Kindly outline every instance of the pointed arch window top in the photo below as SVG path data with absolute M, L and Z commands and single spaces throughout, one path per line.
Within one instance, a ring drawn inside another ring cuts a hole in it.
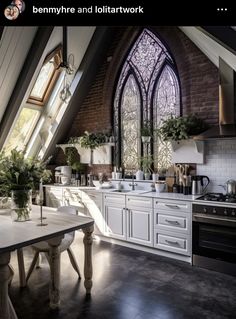
M 135 43 L 131 51 L 127 60 L 131 63 L 136 70 L 139 75 L 142 79 L 146 88 L 147 88 L 153 74 L 153 70 L 158 68 L 159 69 L 161 65 L 165 58 L 166 58 L 173 63 L 173 61 L 166 48 L 154 34 L 150 32 L 145 28 Z

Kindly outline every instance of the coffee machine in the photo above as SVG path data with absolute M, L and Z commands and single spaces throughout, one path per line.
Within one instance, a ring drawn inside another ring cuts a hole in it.
M 59 184 L 63 184 L 67 185 L 70 184 L 71 180 L 72 169 L 71 166 L 59 166 L 55 168 L 55 182 Z

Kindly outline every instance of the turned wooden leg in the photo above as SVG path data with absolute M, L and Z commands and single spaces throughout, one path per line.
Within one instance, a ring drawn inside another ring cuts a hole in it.
M 47 241 L 50 247 L 49 253 L 50 263 L 49 262 L 51 274 L 51 279 L 49 288 L 50 306 L 53 309 L 58 308 L 60 304 L 60 254 L 58 246 L 60 245 L 61 241 L 64 236 L 54 238 Z
M 10 308 L 8 293 L 8 283 L 11 278 L 11 273 L 8 263 L 9 265 L 10 259 L 10 252 L 8 252 L 0 254 L 0 318 L 3 319 L 9 319 L 11 318 L 11 314 L 12 312 Z
M 26 285 L 26 281 L 25 268 L 24 264 L 23 249 L 21 248 L 19 249 L 17 249 L 17 258 L 18 262 L 19 276 L 20 287 L 25 287 Z
M 92 264 L 92 243 L 93 241 L 92 234 L 94 230 L 94 226 L 90 226 L 90 227 L 83 229 L 84 235 L 84 240 L 83 238 L 84 246 L 84 275 L 85 281 L 84 279 L 84 284 L 86 291 L 87 295 L 91 293 L 92 283 L 92 275 L 93 271 Z

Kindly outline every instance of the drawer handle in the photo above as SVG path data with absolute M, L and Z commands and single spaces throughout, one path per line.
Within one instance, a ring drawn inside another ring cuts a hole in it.
M 169 244 L 174 245 L 178 245 L 180 244 L 176 241 L 173 241 L 165 239 L 167 240 L 164 240 Z
M 165 221 L 171 224 L 179 225 L 180 223 L 178 221 L 174 221 L 166 219 L 165 220 Z
M 178 209 L 181 208 L 177 205 L 169 204 L 165 204 L 165 206 L 171 208 Z

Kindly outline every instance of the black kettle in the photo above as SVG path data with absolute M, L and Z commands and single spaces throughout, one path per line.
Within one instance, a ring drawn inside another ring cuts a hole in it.
M 206 176 L 200 175 L 195 175 L 197 176 L 192 176 L 192 195 L 199 195 L 203 194 L 203 193 L 209 184 L 210 183 L 210 179 Z M 204 181 L 204 180 L 206 180 L 205 184 Z

